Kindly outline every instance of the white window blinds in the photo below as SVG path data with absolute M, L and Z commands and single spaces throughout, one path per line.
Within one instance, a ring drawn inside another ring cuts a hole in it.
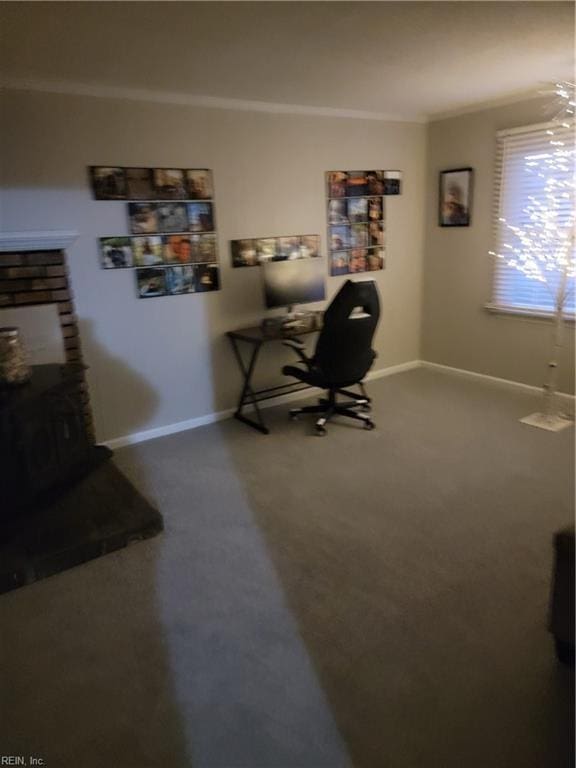
M 516 259 L 516 254 L 533 250 L 533 246 L 525 244 L 537 242 L 550 257 L 554 251 L 554 231 L 549 238 L 545 230 L 543 239 L 542 221 L 534 221 L 534 211 L 542 210 L 541 206 L 554 206 L 556 223 L 567 230 L 574 223 L 574 168 L 575 146 L 573 128 L 564 128 L 556 123 L 538 125 L 498 132 L 494 204 L 495 252 L 502 255 L 495 260 L 492 307 L 538 314 L 548 314 L 554 311 L 556 291 L 561 275 L 561 268 L 550 263 L 553 259 L 549 258 L 547 266 L 539 268 L 546 282 L 528 276 L 522 259 Z M 565 306 L 566 314 L 573 315 L 575 310 L 574 287 L 572 280 Z M 554 199 L 549 198 L 552 189 Z

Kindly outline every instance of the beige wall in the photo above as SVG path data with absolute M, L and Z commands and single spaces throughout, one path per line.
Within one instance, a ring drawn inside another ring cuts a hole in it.
M 12 92 L 4 100 L 2 228 L 6 230 L 77 229 L 81 235 L 69 254 L 72 281 L 81 327 L 98 435 L 101 441 L 198 417 L 234 406 L 240 380 L 224 332 L 260 320 L 265 313 L 258 269 L 231 269 L 228 240 L 243 237 L 319 232 L 326 253 L 324 170 L 341 168 L 401 168 L 404 172 L 404 195 L 387 199 L 388 269 L 375 275 L 382 297 L 382 317 L 376 343 L 379 369 L 420 357 L 420 318 L 425 179 L 426 125 L 228 111 L 84 97 Z M 92 201 L 85 168 L 91 164 L 213 168 L 215 176 L 216 213 L 224 290 L 211 294 L 140 300 L 135 296 L 134 275 L 129 271 L 105 271 L 98 268 L 97 237 L 128 232 L 125 203 Z M 290 353 L 284 349 L 265 350 L 260 383 L 279 382 L 279 368 Z M 346 278 L 327 278 L 328 299 Z
M 551 118 L 543 100 L 533 100 L 435 122 L 429 125 L 428 144 L 427 212 L 422 337 L 422 357 L 429 361 L 540 386 L 545 378 L 551 339 L 551 330 L 549 321 L 490 314 L 483 307 L 491 298 L 493 264 L 488 252 L 492 247 L 492 211 L 495 150 L 495 132 L 500 129 L 541 122 Z M 474 167 L 475 179 L 472 223 L 469 228 L 440 228 L 437 222 L 438 174 L 441 170 L 468 166 Z M 574 392 L 574 329 L 571 325 L 560 367 L 560 390 Z

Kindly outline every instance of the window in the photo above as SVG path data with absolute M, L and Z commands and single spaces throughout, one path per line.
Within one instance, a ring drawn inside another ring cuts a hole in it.
M 493 298 L 489 308 L 506 311 L 538 315 L 549 315 L 554 312 L 556 290 L 563 273 L 560 266 L 549 265 L 541 270 L 546 278 L 545 282 L 528 276 L 520 267 L 526 263 L 515 255 L 532 250 L 523 244 L 524 234 L 530 236 L 538 226 L 531 215 L 538 206 L 546 206 L 550 210 L 550 191 L 553 191 L 557 222 L 567 233 L 574 220 L 574 136 L 570 128 L 555 123 L 539 125 L 497 132 L 497 152 L 495 202 L 495 252 L 505 257 L 495 258 Z M 575 310 L 574 285 L 571 280 L 564 312 L 573 317 Z M 554 251 L 549 242 L 543 241 L 543 249 L 550 256 Z

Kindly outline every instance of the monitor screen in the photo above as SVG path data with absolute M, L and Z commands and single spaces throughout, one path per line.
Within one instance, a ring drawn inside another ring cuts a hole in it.
M 325 296 L 324 261 L 320 258 L 306 258 L 293 260 L 264 262 L 261 267 L 262 271 L 266 306 L 270 308 L 283 307 L 324 300 Z

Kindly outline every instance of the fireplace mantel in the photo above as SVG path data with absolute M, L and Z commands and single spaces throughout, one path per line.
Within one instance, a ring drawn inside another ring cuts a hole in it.
M 29 231 L 7 232 L 0 233 L 0 252 L 7 252 L 12 253 L 38 251 L 49 251 L 64 250 L 70 247 L 74 243 L 77 238 L 79 233 L 77 231 L 49 230 L 44 231 Z

